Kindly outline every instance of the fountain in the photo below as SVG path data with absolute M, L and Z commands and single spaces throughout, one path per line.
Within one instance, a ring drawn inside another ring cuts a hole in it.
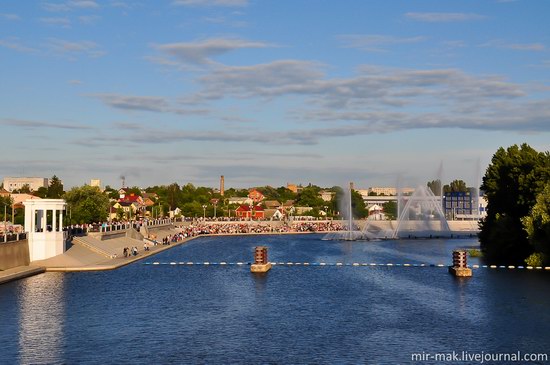
M 368 240 L 376 238 L 369 232 L 362 230 L 357 230 L 353 220 L 352 197 L 353 183 L 349 183 L 349 189 L 345 190 L 345 193 L 341 202 L 340 203 L 340 211 L 341 211 L 345 221 L 347 221 L 346 229 L 345 231 L 333 232 L 329 233 L 323 237 L 323 240 L 342 240 L 347 241 Z
M 426 186 L 418 186 L 411 196 L 405 196 L 398 192 L 398 217 L 395 226 L 383 228 L 378 227 L 374 224 L 366 224 L 363 230 L 365 234 L 381 239 L 425 238 L 450 237 L 452 233 L 443 211 L 441 197 L 436 195 Z

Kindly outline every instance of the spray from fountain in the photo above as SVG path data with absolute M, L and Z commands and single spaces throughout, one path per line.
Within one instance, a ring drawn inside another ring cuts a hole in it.
M 356 226 L 353 217 L 353 210 L 352 199 L 353 183 L 350 183 L 348 189 L 343 189 L 344 193 L 339 202 L 339 207 L 342 214 L 346 231 L 332 232 L 327 234 L 322 240 L 343 240 L 347 241 L 368 240 L 375 238 L 367 232 L 359 230 Z

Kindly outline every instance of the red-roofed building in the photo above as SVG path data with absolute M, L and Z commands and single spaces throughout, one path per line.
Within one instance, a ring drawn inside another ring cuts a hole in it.
M 134 212 L 139 215 L 140 214 L 144 214 L 145 212 L 146 206 L 142 197 L 133 193 L 130 193 L 119 199 L 118 202 L 122 207 L 127 207 L 131 205 L 135 207 L 135 211 Z
M 262 193 L 255 189 L 251 189 L 249 192 L 248 197 L 253 200 L 254 203 L 256 204 L 260 202 L 265 199 L 265 197 Z
M 237 217 L 241 218 L 262 219 L 265 217 L 264 210 L 261 206 L 255 205 L 257 206 L 240 205 L 236 210 L 235 212 Z

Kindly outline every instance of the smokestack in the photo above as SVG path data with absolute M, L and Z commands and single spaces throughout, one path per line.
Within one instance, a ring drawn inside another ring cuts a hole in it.
M 223 196 L 224 196 L 224 177 L 225 176 L 221 175 L 220 180 L 220 195 Z
M 354 191 L 355 190 L 354 187 L 354 183 L 352 182 L 350 182 L 350 191 Z

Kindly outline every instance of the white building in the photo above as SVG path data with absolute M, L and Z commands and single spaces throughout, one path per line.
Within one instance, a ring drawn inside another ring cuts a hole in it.
M 24 185 L 28 185 L 31 191 L 35 191 L 42 187 L 48 188 L 49 184 L 49 179 L 40 177 L 5 177 L 3 181 L 4 189 L 10 192 L 21 189 Z
M 374 193 L 380 195 L 393 196 L 397 195 L 397 188 L 393 187 L 369 187 L 368 190 L 368 194 Z M 402 194 L 407 195 L 411 194 L 416 190 L 413 188 L 404 187 L 406 188 L 401 188 L 400 190 Z
M 101 180 L 99 179 L 91 179 L 90 182 L 90 186 L 93 187 L 97 187 L 101 189 Z

